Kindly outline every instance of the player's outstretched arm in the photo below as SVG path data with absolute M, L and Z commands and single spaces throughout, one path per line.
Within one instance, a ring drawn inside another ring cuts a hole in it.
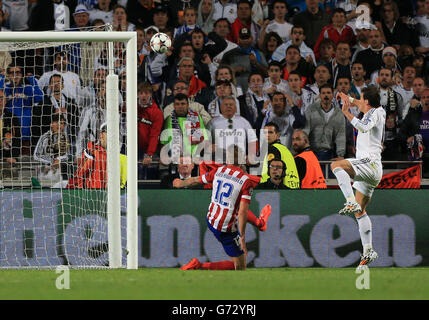
M 195 186 L 200 185 L 203 183 L 200 181 L 200 177 L 193 177 L 185 180 L 178 179 L 178 178 L 173 181 L 173 187 L 176 188 L 183 188 Z

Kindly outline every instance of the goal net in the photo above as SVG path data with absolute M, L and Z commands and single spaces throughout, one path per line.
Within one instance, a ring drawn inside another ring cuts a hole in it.
M 75 267 L 137 267 L 137 202 L 136 107 L 136 38 L 134 32 L 75 31 L 71 32 L 16 33 L 3 31 L 0 36 L 0 154 L 0 268 L 49 267 L 64 265 Z

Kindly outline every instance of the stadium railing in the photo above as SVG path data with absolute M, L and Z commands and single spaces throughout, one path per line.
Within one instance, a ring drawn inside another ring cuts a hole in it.
M 35 161 L 29 157 L 21 157 L 10 169 L 10 165 L 3 164 L 3 171 L 0 175 L 0 188 L 19 187 L 31 187 L 34 182 L 34 178 L 37 179 L 38 169 L 41 165 L 40 162 Z M 386 174 L 404 169 L 422 163 L 422 161 L 381 161 L 384 167 L 388 166 L 388 169 L 384 169 L 383 173 Z M 332 161 L 319 161 L 322 167 L 326 178 L 327 176 L 326 182 L 328 186 L 336 186 L 337 182 L 335 178 L 329 178 L 329 165 Z M 155 179 L 143 180 L 138 180 L 139 186 L 144 186 L 148 188 L 153 187 L 159 187 L 160 179 Z M 48 181 L 38 180 L 41 187 L 50 187 L 53 185 Z M 429 186 L 429 179 L 422 178 L 421 186 Z M 154 160 L 150 166 L 155 167 L 159 165 L 159 161 Z M 395 168 L 389 168 L 391 167 L 397 167 Z

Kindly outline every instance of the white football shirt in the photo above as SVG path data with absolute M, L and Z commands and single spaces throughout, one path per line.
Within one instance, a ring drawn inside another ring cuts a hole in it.
M 377 108 L 373 108 L 366 113 L 361 120 L 357 119 L 356 117 L 352 119 L 351 123 L 358 131 L 356 143 L 356 158 L 358 159 L 369 158 L 377 161 L 381 161 L 381 155 L 384 136 L 386 113 L 382 106 Z

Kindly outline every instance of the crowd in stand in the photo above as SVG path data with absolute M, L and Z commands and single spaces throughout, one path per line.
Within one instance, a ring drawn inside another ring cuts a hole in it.
M 179 147 L 180 160 L 195 156 L 210 144 L 215 155 L 222 155 L 231 143 L 244 142 L 249 154 L 257 154 L 262 130 L 272 129 L 276 139 L 271 141 L 265 161 L 268 165 L 268 171 L 279 169 L 286 187 L 294 188 L 288 179 L 295 175 L 303 183 L 306 172 L 318 175 L 311 167 L 320 165 L 304 152 L 311 151 L 320 162 L 354 157 L 356 131 L 345 119 L 335 95 L 339 91 L 359 99 L 363 88 L 373 85 L 379 89 L 382 106 L 387 112 L 382 160 L 423 160 L 424 176 L 429 172 L 429 17 L 429 0 L 339 0 L 335 1 L 237 0 L 149 0 L 9 1 L 3 0 L 0 21 L 3 31 L 86 30 L 109 23 L 117 31 L 136 31 L 138 50 L 138 142 L 140 179 L 162 179 L 162 186 L 171 185 L 171 176 L 195 173 L 196 167 L 179 163 L 178 173 L 163 161 L 162 150 L 167 145 L 172 155 Z M 102 125 L 105 121 L 105 81 L 107 74 L 107 48 L 97 43 L 83 43 L 51 52 L 53 70 L 46 70 L 46 49 L 37 49 L 0 53 L 1 155 L 4 163 L 12 165 L 20 155 L 30 155 L 55 172 L 66 160 L 80 167 L 85 157 L 94 157 L 87 143 L 99 143 Z M 120 76 L 121 93 L 125 93 L 125 48 L 118 42 L 114 49 L 116 74 Z M 150 46 L 150 39 L 157 32 L 166 33 L 174 41 L 166 53 L 155 53 Z M 126 106 L 125 95 L 120 98 L 121 117 L 125 119 Z M 65 166 L 60 172 L 68 180 L 75 170 Z M 124 124 L 120 129 L 122 142 L 126 140 Z M 272 149 L 281 150 L 280 145 L 291 151 L 291 155 Z M 357 109 L 352 111 L 357 118 L 361 116 Z M 65 137 L 56 132 L 67 131 Z

